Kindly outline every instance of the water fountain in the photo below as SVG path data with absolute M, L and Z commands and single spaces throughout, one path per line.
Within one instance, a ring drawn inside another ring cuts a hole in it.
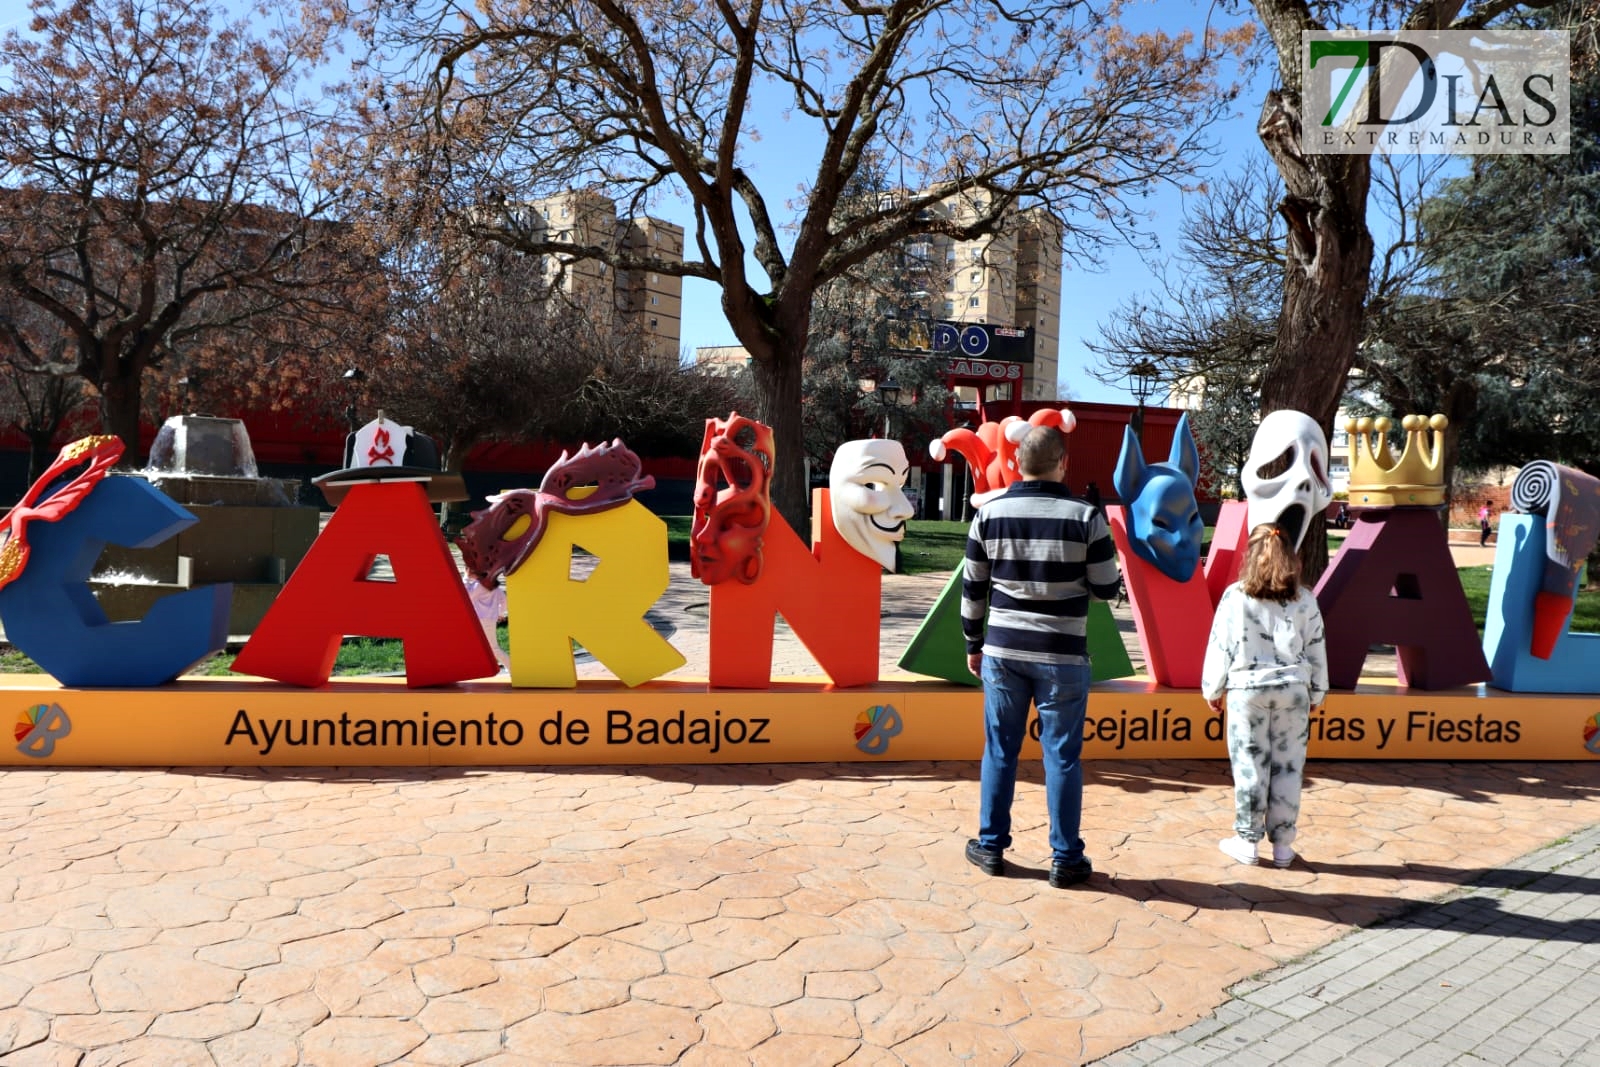
M 107 545 L 90 583 L 101 605 L 112 620 L 140 618 L 155 600 L 172 592 L 212 583 L 233 582 L 229 634 L 250 634 L 319 532 L 320 509 L 298 504 L 299 481 L 260 477 L 245 427 L 240 420 L 186 414 L 168 419 L 156 436 L 147 469 L 124 474 L 148 480 L 199 520 L 163 544 L 142 550 Z

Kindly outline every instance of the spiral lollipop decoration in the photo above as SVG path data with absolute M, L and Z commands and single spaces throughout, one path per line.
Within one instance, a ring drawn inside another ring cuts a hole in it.
M 1560 477 L 1558 465 L 1550 461 L 1540 460 L 1524 466 L 1514 480 L 1510 496 L 1511 506 L 1521 513 L 1547 515 L 1552 504 L 1558 500 Z
M 1513 482 L 1510 504 L 1520 512 L 1545 516 L 1546 559 L 1539 592 L 1535 596 L 1534 632 L 1530 651 L 1538 658 L 1549 659 L 1574 605 L 1578 573 L 1600 535 L 1600 480 L 1583 472 L 1547 461 L 1535 461 L 1523 467 Z

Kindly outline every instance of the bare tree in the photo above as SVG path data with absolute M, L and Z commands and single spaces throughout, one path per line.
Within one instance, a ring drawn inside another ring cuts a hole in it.
M 274 28 L 258 35 L 243 21 L 225 25 L 206 0 L 32 0 L 33 21 L 26 31 L 10 30 L 0 45 L 0 298 L 39 309 L 57 323 L 76 373 L 98 390 L 103 426 L 128 442 L 130 460 L 138 454 L 143 378 L 166 360 L 272 317 L 285 335 L 305 336 L 287 323 L 292 312 L 326 319 L 346 304 L 343 282 L 358 283 L 362 273 L 349 256 L 332 250 L 343 230 L 328 223 L 336 197 L 310 178 L 308 147 L 322 121 L 314 103 L 298 96 L 297 79 L 324 60 L 325 28 L 306 28 L 264 5 L 255 14 Z
M 10 308 L 0 308 L 0 379 L 0 421 L 21 433 L 29 442 L 29 484 L 36 480 L 53 459 L 62 434 L 82 418 L 89 401 L 72 365 L 63 358 L 67 341 L 50 318 L 28 304 Z
M 1275 206 L 1282 189 L 1266 160 L 1253 158 L 1237 170 L 1220 175 L 1203 195 L 1192 201 L 1182 223 L 1177 255 L 1158 269 L 1161 287 L 1155 294 L 1141 294 L 1122 303 L 1100 327 L 1101 340 L 1087 345 L 1100 358 L 1096 378 L 1113 385 L 1138 368 L 1179 391 L 1204 398 L 1190 420 L 1205 459 L 1207 480 L 1218 490 L 1238 486 L 1239 474 L 1259 416 L 1259 380 L 1277 337 L 1276 311 L 1282 297 L 1283 229 Z
M 1250 34 L 1134 32 L 1119 24 L 1113 3 L 1048 0 L 1022 7 L 999 0 L 911 0 L 882 7 L 840 3 L 671 3 L 666 0 L 586 0 L 533 8 L 513 0 L 374 0 L 355 28 L 374 49 L 373 68 L 357 89 L 370 137 L 346 173 L 368 176 L 376 204 L 405 227 L 449 223 L 529 253 L 708 280 L 721 288 L 723 312 L 752 359 L 759 417 L 774 427 L 777 447 L 775 499 L 791 523 L 803 516 L 802 370 L 816 288 L 914 235 L 936 233 L 961 242 L 992 233 L 1023 207 L 1044 205 L 1065 222 L 1064 242 L 1091 257 L 1114 220 L 1132 219 L 1123 195 L 1192 171 L 1201 130 L 1233 97 L 1213 80 L 1217 57 Z M 530 222 L 527 203 L 570 189 L 600 192 L 636 216 L 676 199 L 693 213 L 682 262 Z M 749 166 L 749 142 L 778 135 L 805 157 L 811 178 L 791 205 L 788 190 L 761 187 Z M 863 213 L 840 211 L 847 187 L 867 159 L 905 173 L 908 187 Z M 756 129 L 756 101 L 785 105 L 785 129 Z
M 691 455 L 700 443 L 706 411 L 730 411 L 738 396 L 732 383 L 704 375 L 652 354 L 640 332 L 552 291 L 533 260 L 494 244 L 456 250 L 416 241 L 405 256 L 391 256 L 391 317 L 384 336 L 391 350 L 371 354 L 363 394 L 365 402 L 443 441 L 442 465 L 459 474 L 474 446 L 492 442 L 548 441 L 566 444 L 607 441 L 618 435 L 639 453 Z

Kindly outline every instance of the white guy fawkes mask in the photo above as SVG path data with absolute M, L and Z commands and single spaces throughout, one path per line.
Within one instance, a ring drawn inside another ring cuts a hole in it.
M 894 547 L 905 535 L 905 521 L 915 513 L 903 490 L 909 471 L 909 465 L 903 446 L 896 440 L 872 439 L 846 442 L 836 450 L 829 476 L 831 511 L 835 526 L 846 542 L 890 571 L 894 571 Z
M 1328 446 L 1320 426 L 1304 412 L 1284 409 L 1269 413 L 1257 428 L 1241 479 L 1248 501 L 1247 517 L 1249 529 L 1263 523 L 1274 523 L 1291 536 L 1297 552 L 1303 539 L 1310 515 L 1327 507 L 1333 496 L 1328 477 Z M 1289 466 L 1275 477 L 1263 477 L 1262 470 L 1281 468 L 1286 461 Z

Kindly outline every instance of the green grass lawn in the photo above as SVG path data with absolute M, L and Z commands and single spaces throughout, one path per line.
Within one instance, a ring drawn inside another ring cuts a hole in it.
M 936 520 L 914 520 L 907 523 L 907 534 L 901 546 L 901 573 L 912 574 L 953 571 L 963 560 L 968 527 L 966 523 Z
M 362 637 L 344 640 L 332 670 L 335 676 L 366 676 L 404 673 L 403 643 L 398 640 L 367 638 Z M 39 668 L 29 658 L 13 647 L 0 645 L 0 673 L 40 673 Z M 225 652 L 210 656 L 187 673 L 202 676 L 228 676 L 236 653 Z M 501 623 L 498 628 L 499 645 L 509 651 L 507 624 Z
M 669 559 L 688 559 L 687 549 L 692 523 L 692 516 L 659 516 L 667 526 L 668 534 Z

